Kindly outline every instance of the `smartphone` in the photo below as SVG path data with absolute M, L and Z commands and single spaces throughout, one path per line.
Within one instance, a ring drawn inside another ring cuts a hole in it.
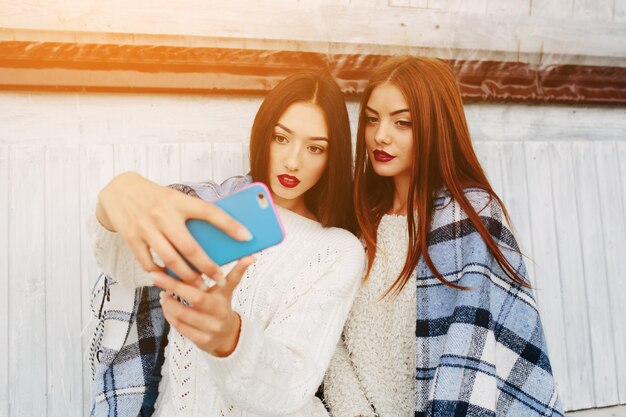
M 263 183 L 255 182 L 244 187 L 235 192 L 213 202 L 215 204 L 248 229 L 253 237 L 251 241 L 238 241 L 206 221 L 191 219 L 186 222 L 186 226 L 191 234 L 210 258 L 220 266 L 278 244 L 284 240 L 285 232 L 268 189 Z M 179 279 L 177 275 L 166 267 L 166 272 L 173 277 Z M 187 259 L 186 261 L 194 270 L 199 271 Z

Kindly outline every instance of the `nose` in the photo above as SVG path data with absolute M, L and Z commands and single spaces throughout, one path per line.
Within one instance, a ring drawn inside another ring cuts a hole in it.
M 300 167 L 300 153 L 299 149 L 296 148 L 298 147 L 293 147 L 293 149 L 287 154 L 285 159 L 284 162 L 284 166 L 287 170 L 292 171 L 297 171 Z
M 374 138 L 376 143 L 380 145 L 388 145 L 391 143 L 391 139 L 387 128 L 386 123 L 380 122 L 378 128 L 375 133 L 375 137 Z

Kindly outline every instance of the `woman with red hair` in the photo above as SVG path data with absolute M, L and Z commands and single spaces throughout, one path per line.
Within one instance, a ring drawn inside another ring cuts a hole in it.
M 451 68 L 443 61 L 427 58 L 401 57 L 388 60 L 374 71 L 363 95 L 357 134 L 355 185 L 355 210 L 368 257 L 367 273 L 325 380 L 325 396 L 333 417 L 377 416 L 382 417 L 419 416 L 563 416 L 554 383 L 540 319 L 528 282 L 522 255 L 510 229 L 506 208 L 489 184 L 472 146 L 457 82 Z

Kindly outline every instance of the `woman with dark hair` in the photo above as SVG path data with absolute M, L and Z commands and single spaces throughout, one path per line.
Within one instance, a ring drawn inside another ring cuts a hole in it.
M 255 117 L 250 144 L 250 175 L 231 178 L 220 185 L 212 182 L 161 187 L 131 172 L 117 177 L 100 192 L 96 216 L 90 220 L 96 258 L 104 271 L 92 294 L 100 321 L 92 345 L 96 391 L 92 416 L 310 416 L 328 416 L 324 406 L 315 395 L 334 350 L 358 286 L 364 265 L 362 244 L 349 232 L 355 227 L 351 196 L 351 144 L 348 117 L 343 95 L 330 75 L 306 72 L 287 77 L 268 94 Z M 268 184 L 287 236 L 281 244 L 257 253 L 255 263 L 250 256 L 223 268 L 226 275 L 210 260 L 186 230 L 185 221 L 191 218 L 205 219 L 242 241 L 250 237 L 248 232 L 209 202 L 236 190 L 254 180 Z M 159 258 L 183 280 L 176 280 L 163 273 Z M 180 255 L 188 259 L 201 273 L 190 268 Z
M 442 61 L 428 58 L 394 57 L 374 70 L 362 98 L 357 137 L 355 184 L 355 210 L 369 261 L 364 284 L 359 291 L 325 381 L 325 395 L 333 417 L 470 416 L 563 416 L 557 396 L 540 319 L 528 282 L 522 255 L 510 229 L 507 211 L 487 179 L 472 147 L 458 84 L 450 67 Z

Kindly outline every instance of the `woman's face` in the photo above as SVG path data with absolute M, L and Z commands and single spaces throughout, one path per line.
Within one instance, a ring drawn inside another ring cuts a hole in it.
M 403 177 L 410 177 L 414 155 L 414 145 L 412 129 L 412 123 L 408 103 L 399 89 L 391 83 L 384 83 L 373 89 L 366 106 L 365 113 L 366 122 L 365 127 L 365 139 L 368 156 L 377 175 L 399 179 Z
M 288 209 L 293 209 L 304 204 L 304 194 L 316 184 L 322 175 L 326 167 L 328 159 L 328 127 L 322 109 L 317 105 L 304 102 L 297 102 L 290 105 L 280 117 L 274 129 L 270 149 L 269 180 L 274 199 L 277 204 Z

